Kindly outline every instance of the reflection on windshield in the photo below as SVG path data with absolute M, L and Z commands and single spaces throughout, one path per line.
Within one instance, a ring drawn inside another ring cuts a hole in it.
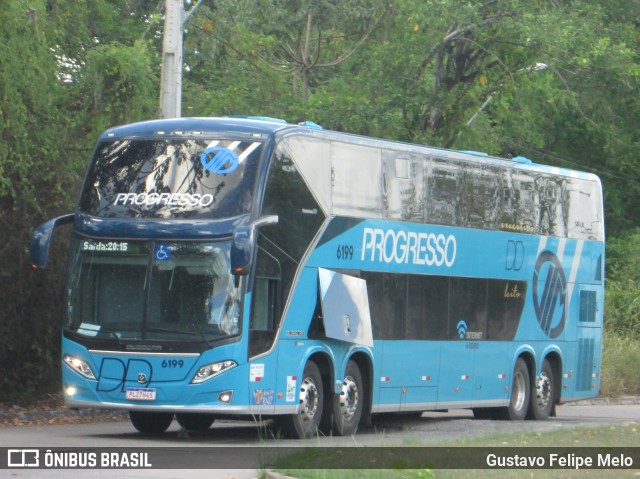
M 239 333 L 240 296 L 230 273 L 230 242 L 198 243 L 110 242 L 75 239 L 74 243 L 75 259 L 70 275 L 67 329 L 87 337 L 110 338 L 116 340 L 149 340 L 208 341 Z
M 135 139 L 103 141 L 98 145 L 81 194 L 80 211 L 99 217 L 159 218 L 218 218 L 238 216 L 251 210 L 255 177 L 262 148 L 261 142 L 209 139 L 169 138 L 165 139 Z

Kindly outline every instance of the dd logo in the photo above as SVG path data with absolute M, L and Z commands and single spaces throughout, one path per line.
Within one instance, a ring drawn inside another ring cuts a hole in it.
M 127 384 L 139 384 L 143 386 L 148 386 L 151 381 L 152 375 L 152 365 L 147 361 L 143 359 L 131 358 L 125 361 L 117 358 L 103 358 L 100 370 L 100 375 L 97 390 L 105 392 L 114 391 L 119 388 L 124 391 Z
M 535 312 L 539 323 L 545 334 L 551 338 L 556 338 L 562 333 L 566 319 L 566 307 L 567 281 L 561 264 L 556 255 L 549 251 L 544 251 L 539 256 L 536 263 L 533 279 L 533 297 Z
M 520 271 L 523 265 L 524 261 L 524 245 L 522 241 L 518 241 L 508 240 L 507 244 L 507 248 L 505 265 L 505 269 L 508 270 Z

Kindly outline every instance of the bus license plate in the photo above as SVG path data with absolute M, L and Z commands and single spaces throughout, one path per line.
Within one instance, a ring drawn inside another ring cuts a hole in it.
M 156 399 L 156 389 L 150 388 L 126 388 L 126 400 L 147 400 L 151 401 Z

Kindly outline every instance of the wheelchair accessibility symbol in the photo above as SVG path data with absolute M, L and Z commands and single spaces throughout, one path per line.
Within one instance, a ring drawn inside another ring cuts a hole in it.
M 163 261 L 171 261 L 171 250 L 169 246 L 164 244 L 156 244 L 155 247 L 154 257 L 156 261 L 162 262 Z

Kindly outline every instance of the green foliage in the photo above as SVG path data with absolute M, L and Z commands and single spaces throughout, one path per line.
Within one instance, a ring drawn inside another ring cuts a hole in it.
M 0 401 L 29 401 L 59 385 L 60 323 L 64 313 L 63 301 L 65 262 L 65 233 L 61 232 L 52 249 L 49 269 L 38 274 L 30 270 L 28 251 L 33 228 L 47 219 L 73 210 L 88 155 L 99 131 L 113 124 L 155 116 L 157 107 L 157 68 L 152 67 L 152 56 L 148 43 L 135 39 L 130 40 L 130 46 L 95 41 L 123 34 L 116 20 L 122 14 L 106 2 L 52 1 L 38 0 L 29 2 L 29 10 L 22 1 L 10 0 L 0 7 L 0 139 L 0 230 L 2 237 L 0 248 L 0 291 L 2 307 L 0 334 L 4 339 L 4 345 L 0 350 Z
M 92 130 L 88 132 L 91 138 L 95 138 L 104 130 L 114 125 L 154 118 L 158 109 L 159 77 L 152 65 L 150 47 L 144 40 L 136 40 L 131 47 L 116 42 L 98 46 L 89 53 L 79 84 L 83 97 L 90 101 L 85 104 L 84 113 L 87 118 L 87 124 L 93 125 Z
M 608 332 L 640 340 L 640 229 L 636 229 L 618 238 L 610 239 L 607 246 L 607 271 L 605 325 Z
M 640 377 L 637 366 L 640 362 L 640 339 L 637 337 L 629 337 L 616 334 L 612 334 L 608 332 L 604 338 L 601 383 L 601 394 L 605 396 L 616 397 L 628 395 L 640 395 Z

